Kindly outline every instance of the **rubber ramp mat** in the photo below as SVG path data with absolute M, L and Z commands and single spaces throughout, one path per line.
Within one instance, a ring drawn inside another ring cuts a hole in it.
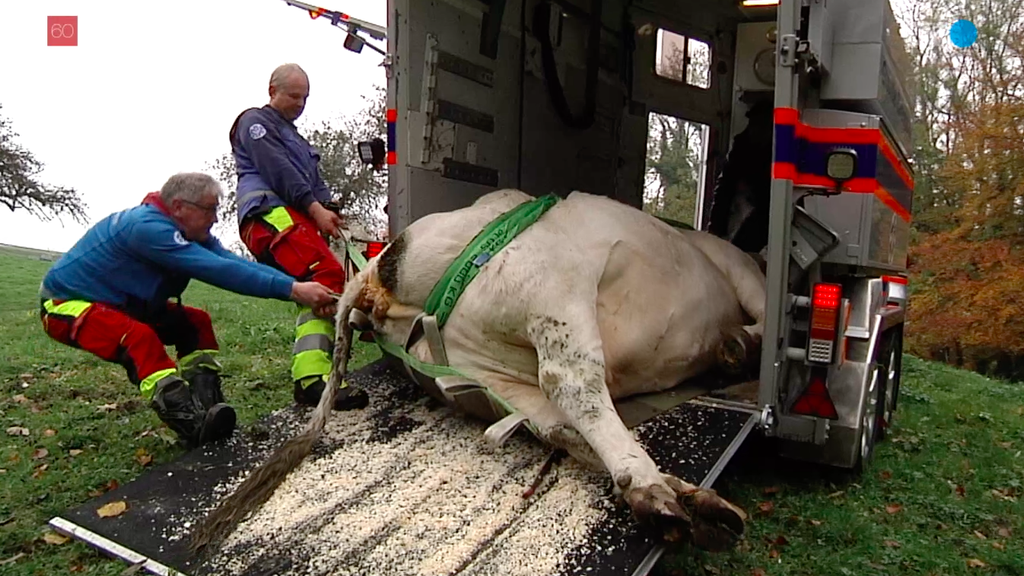
M 388 361 L 379 361 L 349 375 L 349 381 L 368 390 L 372 402 L 366 410 L 333 414 L 321 441 L 264 506 L 238 527 L 214 557 L 200 562 L 187 556 L 188 531 L 281 443 L 305 426 L 310 410 L 291 407 L 277 411 L 222 444 L 200 448 L 141 474 L 137 479 L 52 519 L 51 525 L 102 550 L 155 574 L 294 575 L 360 574 L 397 575 L 633 575 L 656 543 L 652 535 L 634 523 L 625 507 L 614 500 L 608 475 L 587 470 L 570 458 L 557 459 L 545 475 L 540 472 L 552 452 L 522 429 L 500 448 L 489 447 L 482 437 L 487 424 L 463 417 L 425 395 Z M 635 433 L 661 468 L 697 485 L 703 481 L 740 434 L 750 430 L 750 414 L 685 402 L 636 426 Z M 118 517 L 100 519 L 95 510 L 110 501 L 125 500 L 129 509 Z M 536 490 L 527 498 L 523 494 L 536 483 Z

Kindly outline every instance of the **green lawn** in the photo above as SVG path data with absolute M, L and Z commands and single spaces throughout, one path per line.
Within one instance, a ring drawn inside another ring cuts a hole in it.
M 737 551 L 715 555 L 682 550 L 669 554 L 657 570 L 663 574 L 720 575 L 1002 574 L 1024 575 L 1024 456 L 1024 386 L 995 381 L 907 356 L 898 424 L 878 451 L 874 468 L 860 479 L 813 466 L 770 458 L 761 441 L 753 439 L 718 481 L 717 490 L 751 512 L 748 536 Z M 173 459 L 180 453 L 166 430 L 128 382 L 121 368 L 50 341 L 40 328 L 36 290 L 49 263 L 0 251 L 0 414 L 4 428 L 28 428 L 28 436 L 3 434 L 0 458 L 0 573 L 20 576 L 70 573 L 119 575 L 127 565 L 107 559 L 74 541 L 47 543 L 45 521 L 115 483 L 126 483 L 150 466 Z M 197 283 L 186 292 L 184 301 L 210 311 L 222 344 L 226 394 L 239 413 L 241 427 L 292 400 L 287 374 L 293 319 L 292 304 L 237 296 Z M 352 362 L 355 368 L 378 357 L 376 350 L 360 343 Z

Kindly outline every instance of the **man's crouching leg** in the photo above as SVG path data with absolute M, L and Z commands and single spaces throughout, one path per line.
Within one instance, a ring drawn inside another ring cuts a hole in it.
M 293 348 L 292 369 L 292 377 L 294 381 L 293 398 L 298 405 L 312 406 L 316 405 L 325 389 L 332 367 L 332 357 L 334 342 L 334 325 L 332 320 L 316 317 L 309 308 L 301 308 L 296 324 L 296 340 Z M 332 407 L 336 410 L 349 410 L 365 408 L 368 404 L 368 395 L 364 390 L 350 385 L 343 380 Z

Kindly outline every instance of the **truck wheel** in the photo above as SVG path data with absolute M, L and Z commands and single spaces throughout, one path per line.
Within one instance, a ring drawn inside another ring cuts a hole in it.
M 903 342 L 902 335 L 902 325 L 890 330 L 883 340 L 884 345 L 883 350 L 886 355 L 883 366 L 886 373 L 886 378 L 884 394 L 883 419 L 879 433 L 880 442 L 886 437 L 888 429 L 893 425 L 899 391 L 901 375 Z
M 855 468 L 858 473 L 864 472 L 873 460 L 876 443 L 880 440 L 880 431 L 883 427 L 883 419 L 885 404 L 886 377 L 888 373 L 883 365 L 875 364 L 869 382 L 869 388 L 866 392 L 866 403 L 862 411 L 859 453 Z

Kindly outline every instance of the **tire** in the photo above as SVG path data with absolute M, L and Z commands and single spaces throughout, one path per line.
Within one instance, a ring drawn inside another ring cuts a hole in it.
M 885 334 L 883 350 L 885 354 L 883 361 L 883 365 L 886 372 L 886 385 L 883 397 L 884 404 L 879 439 L 884 440 L 890 427 L 894 424 L 895 415 L 900 386 L 902 363 L 903 337 L 903 326 L 901 325 L 892 329 Z
M 883 423 L 887 372 L 882 365 L 876 363 L 869 381 L 869 389 L 867 393 L 866 404 L 863 410 L 857 460 L 855 469 L 858 474 L 863 473 L 870 465 L 874 458 L 876 444 L 881 440 L 880 430 L 884 428 Z

